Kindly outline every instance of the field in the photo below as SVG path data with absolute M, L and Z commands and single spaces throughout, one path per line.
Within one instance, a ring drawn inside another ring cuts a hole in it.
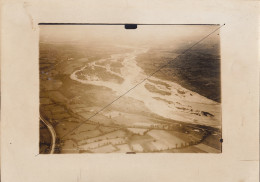
M 195 46 L 192 50 L 178 57 L 179 53 L 180 54 L 191 46 L 190 44 L 184 43 L 177 49 L 176 49 L 174 53 L 167 46 L 165 49 L 161 48 L 156 48 L 152 49 L 147 53 L 139 56 L 137 59 L 139 59 L 138 64 L 141 67 L 145 70 L 147 74 L 151 73 L 159 67 L 169 62 L 169 65 L 160 71 L 156 73 L 156 77 L 171 81 L 177 82 L 184 87 L 190 90 L 198 93 L 217 102 L 221 102 L 220 81 L 220 51 L 219 42 L 206 41 L 199 45 L 200 46 Z M 170 56 L 166 57 L 164 52 L 167 52 Z
M 136 74 L 136 79 L 131 86 L 141 81 L 145 73 L 151 73 L 155 66 L 163 64 L 162 57 L 166 55 L 164 50 L 151 49 L 146 53 L 142 53 L 143 49 L 133 52 L 132 48 L 115 47 L 106 45 L 97 47 L 80 44 L 52 44 L 40 43 L 40 109 L 54 128 L 57 136 L 56 140 L 55 153 L 91 153 L 162 152 L 204 152 L 217 153 L 221 152 L 221 145 L 219 141 L 221 137 L 220 116 L 220 108 L 219 103 L 207 100 L 210 98 L 216 101 L 221 100 L 218 90 L 214 91 L 210 84 L 219 86 L 218 69 L 212 73 L 206 72 L 203 79 L 189 77 L 189 71 L 198 72 L 202 71 L 189 63 L 179 66 L 178 60 L 162 73 L 158 73 L 155 78 L 149 78 L 143 85 L 134 92 L 121 98 L 109 106 L 124 90 L 130 88 L 126 84 L 128 70 L 137 70 L 134 59 L 143 70 Z M 202 50 L 197 50 L 186 57 L 182 57 L 182 61 L 191 62 L 189 56 L 195 60 L 203 60 L 200 66 L 204 67 L 209 66 L 214 67 L 215 62 L 210 65 L 204 65 L 205 60 L 211 59 L 216 62 L 219 58 L 212 55 L 201 54 Z M 46 127 L 40 124 L 40 153 L 48 153 L 48 148 L 50 144 L 50 136 Z M 175 57 L 179 52 L 169 53 L 166 61 Z M 164 110 L 162 106 L 167 107 L 172 112 L 164 116 Z M 153 111 L 153 105 L 162 110 L 162 114 Z M 216 79 L 205 79 L 210 75 Z M 169 79 L 178 83 L 169 83 Z M 200 97 L 198 93 L 207 97 Z M 176 75 L 172 77 L 173 70 Z M 176 115 L 176 119 L 170 117 Z

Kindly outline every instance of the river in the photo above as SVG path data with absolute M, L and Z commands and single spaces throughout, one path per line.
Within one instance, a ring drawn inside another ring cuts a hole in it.
M 127 93 L 125 96 L 130 97 L 143 102 L 148 109 L 152 112 L 163 117 L 184 122 L 193 123 L 217 127 L 220 127 L 220 105 L 216 102 L 180 86 L 179 84 L 174 82 L 163 80 L 153 76 L 143 82 L 141 82 L 149 76 L 145 74 L 143 69 L 138 66 L 136 59 L 138 55 L 144 54 L 150 49 L 146 48 L 134 48 L 131 52 L 120 54 L 114 54 L 107 58 L 94 61 L 95 62 L 88 63 L 78 70 L 74 71 L 70 76 L 71 79 L 84 84 L 89 84 L 99 86 L 104 86 L 111 89 L 116 93 L 118 97 Z M 78 78 L 77 73 L 84 71 L 87 68 L 94 70 L 99 67 L 105 68 L 107 73 L 123 78 L 123 83 L 117 83 L 110 81 L 104 81 L 97 75 L 91 75 L 85 74 L 84 79 Z M 112 71 L 110 64 L 101 64 L 108 62 L 119 62 L 123 65 L 120 69 L 120 73 Z M 211 116 L 206 115 L 202 113 L 210 113 Z

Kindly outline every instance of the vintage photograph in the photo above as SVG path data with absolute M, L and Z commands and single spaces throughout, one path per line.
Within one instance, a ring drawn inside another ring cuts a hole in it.
M 136 29 L 126 29 L 124 25 L 59 25 L 41 24 L 40 28 L 39 43 L 39 86 L 40 90 L 39 97 L 39 154 L 95 153 L 222 153 L 221 93 L 221 70 L 220 37 L 219 25 L 137 25 Z

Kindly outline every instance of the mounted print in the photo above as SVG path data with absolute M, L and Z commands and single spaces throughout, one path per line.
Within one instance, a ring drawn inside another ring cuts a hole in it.
M 40 98 L 39 110 L 40 114 L 40 125 L 39 148 L 40 154 L 57 153 L 63 154 L 68 153 L 221 153 L 222 124 L 221 119 L 221 66 L 219 25 L 130 25 L 117 24 L 113 25 L 96 24 L 72 25 L 64 25 L 40 24 L 39 58 Z

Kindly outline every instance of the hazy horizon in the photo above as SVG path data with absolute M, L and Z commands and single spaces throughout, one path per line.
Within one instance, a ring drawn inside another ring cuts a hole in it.
M 217 29 L 219 25 L 156 25 L 138 25 L 138 29 L 125 29 L 123 25 L 103 25 L 105 26 L 97 25 L 40 25 L 40 42 L 48 43 L 55 43 L 72 42 L 90 44 L 105 44 L 136 45 L 134 46 L 146 45 L 153 46 L 173 44 L 176 45 L 183 42 L 188 43 L 188 42 L 193 43 L 198 41 L 212 32 Z M 215 34 L 206 39 L 209 42 L 217 43 L 217 34 Z

